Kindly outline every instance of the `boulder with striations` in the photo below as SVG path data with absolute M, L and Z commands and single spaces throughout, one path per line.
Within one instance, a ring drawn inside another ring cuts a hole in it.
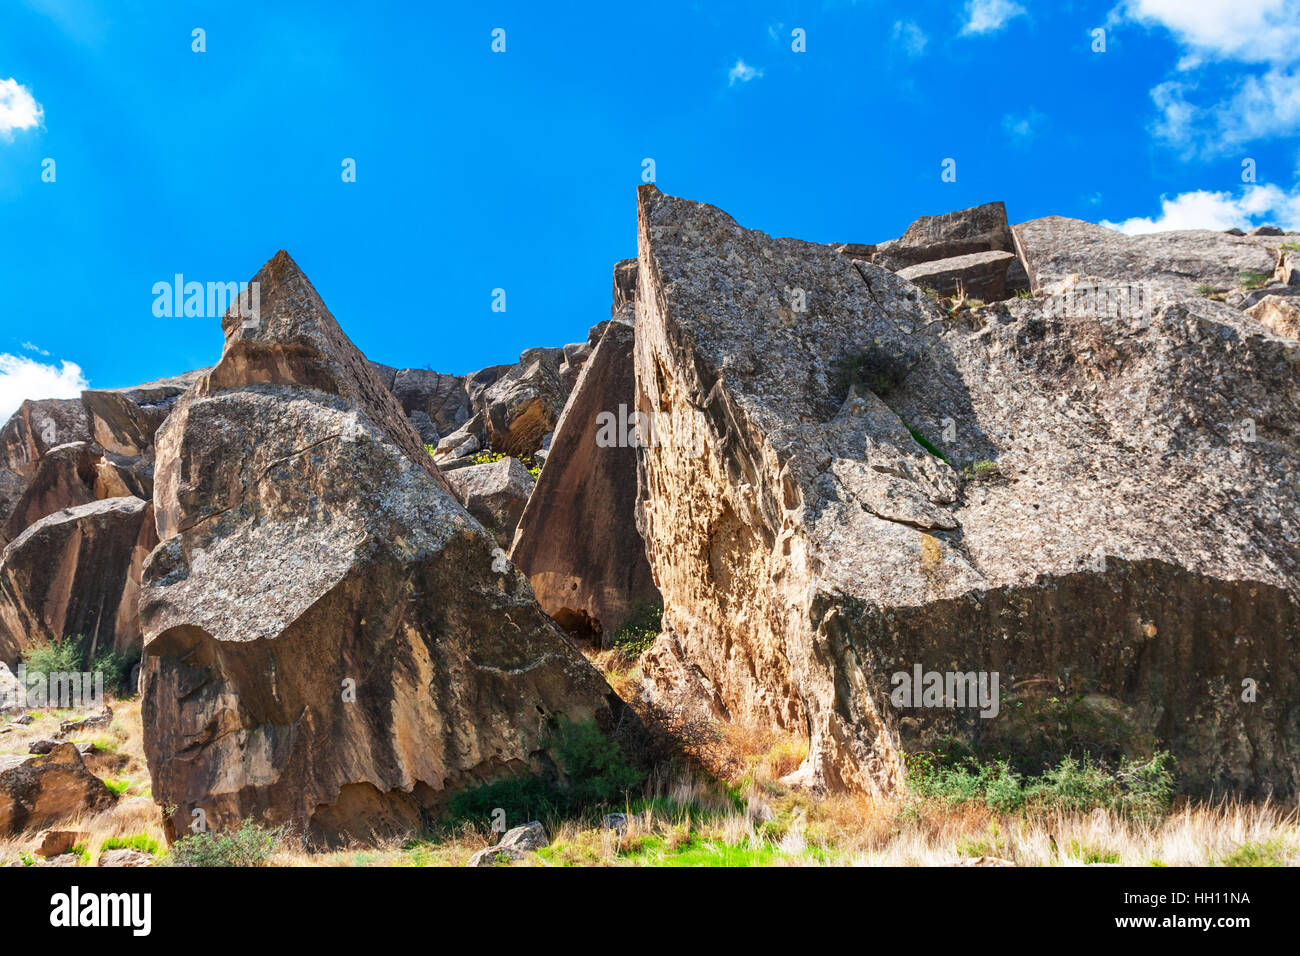
M 650 563 L 665 602 L 664 633 L 642 662 L 648 692 L 672 704 L 694 698 L 728 719 L 775 725 L 808 737 L 808 757 L 794 779 L 815 787 L 887 792 L 905 778 L 903 754 L 955 741 L 1046 764 L 1081 741 L 1065 727 L 1090 727 L 1089 748 L 1107 758 L 1171 750 L 1188 791 L 1293 794 L 1300 780 L 1297 641 L 1300 636 L 1300 525 L 1294 467 L 1300 448 L 1297 348 L 1226 305 L 1165 286 L 1152 292 L 1141 315 L 1076 307 L 1068 301 L 1015 299 L 961 322 L 944 315 L 905 279 L 822 246 L 745 230 L 722 211 L 642 187 L 639 200 L 639 277 L 635 358 L 637 399 L 661 434 L 694 422 L 704 450 L 693 457 L 668 440 L 643 448 L 640 502 Z M 962 675 L 962 698 L 899 693 L 917 672 Z M 1002 687 L 980 708 L 965 700 L 980 675 Z M 805 289 L 807 310 L 791 321 L 787 290 Z
M 145 744 L 156 800 L 178 806 L 177 820 L 202 810 L 210 827 L 221 830 L 246 817 L 290 824 L 317 843 L 335 843 L 417 828 L 457 789 L 510 774 L 547 769 L 550 730 L 561 719 L 611 721 L 610 689 L 536 603 L 525 577 L 508 564 L 490 534 L 458 503 L 412 429 L 400 404 L 346 337 L 290 256 L 280 251 L 259 273 L 262 321 L 253 329 L 228 315 L 223 358 L 180 402 L 158 434 L 155 499 L 162 542 L 148 560 L 141 603 L 146 648 L 142 677 Z

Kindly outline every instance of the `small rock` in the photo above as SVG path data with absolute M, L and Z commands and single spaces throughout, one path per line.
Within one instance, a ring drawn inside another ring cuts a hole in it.
M 89 832 L 61 829 L 48 829 L 42 835 L 42 843 L 37 851 L 38 855 L 46 858 L 55 857 L 68 853 L 79 843 L 84 842 L 90 838 Z
M 1268 236 L 1268 237 L 1284 235 L 1283 231 L 1278 227 L 1270 225 L 1262 225 L 1249 230 L 1246 234 L 1250 236 Z
M 33 717 L 29 714 L 24 714 L 14 719 L 14 723 L 22 725 L 30 725 L 33 721 Z
M 119 848 L 106 851 L 101 854 L 97 863 L 98 867 L 139 867 L 148 866 L 153 863 L 153 856 L 140 850 L 128 848 Z
M 602 824 L 605 829 L 617 831 L 620 837 L 627 833 L 628 825 L 627 815 L 623 813 L 609 813 L 603 819 Z

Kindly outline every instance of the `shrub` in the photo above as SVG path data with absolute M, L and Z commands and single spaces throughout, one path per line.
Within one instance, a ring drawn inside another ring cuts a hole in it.
M 962 471 L 962 476 L 968 480 L 979 481 L 993 481 L 1002 477 L 1001 469 L 997 462 L 986 459 L 969 463 Z
M 267 828 L 246 819 L 236 827 L 226 831 L 196 833 L 179 840 L 172 846 L 169 858 L 171 865 L 185 867 L 256 867 L 265 865 L 284 837 L 284 827 Z
M 1238 282 L 1243 289 L 1252 290 L 1262 288 L 1270 278 L 1268 274 L 1259 270 L 1244 270 L 1238 274 Z
M 868 389 L 879 397 L 884 398 L 899 386 L 920 360 L 918 355 L 895 351 L 885 348 L 879 339 L 872 346 L 863 351 L 843 356 L 834 363 L 834 374 L 839 391 L 846 394 L 851 386 Z
M 118 695 L 135 690 L 126 686 L 132 669 L 139 659 L 139 651 L 119 654 L 110 647 L 99 649 L 93 661 L 88 661 L 89 643 L 82 635 L 65 635 L 65 637 L 31 647 L 23 659 L 28 671 L 49 674 L 57 673 L 102 672 L 105 690 Z
M 31 647 L 24 656 L 24 663 L 28 672 L 39 672 L 45 674 L 64 672 L 77 672 L 81 670 L 83 659 L 81 648 L 82 638 L 78 636 L 66 636 Z
M 618 744 L 609 738 L 592 722 L 579 723 L 563 721 L 546 743 L 562 775 L 562 779 L 549 779 L 538 776 L 508 778 L 462 791 L 448 800 L 447 822 L 452 825 L 464 823 L 480 827 L 488 823 L 497 809 L 504 809 L 507 820 L 524 820 L 563 816 L 575 816 L 626 802 L 628 792 L 642 784 L 642 774 L 628 763 Z
M 1174 779 L 1170 767 L 1173 758 L 1166 752 L 1157 752 L 1150 760 L 1138 763 L 1125 758 L 1113 772 L 1090 760 L 1067 757 L 1038 776 L 1026 777 L 1015 771 L 1006 760 L 997 759 L 981 762 L 969 756 L 953 760 L 927 753 L 909 755 L 908 766 L 912 792 L 923 799 L 935 799 L 951 805 L 980 802 L 995 812 L 1009 813 L 1045 809 L 1084 812 L 1101 807 L 1142 822 L 1153 822 L 1167 812 L 1172 802 Z
M 659 601 L 650 600 L 638 604 L 632 608 L 627 619 L 613 637 L 611 644 L 629 658 L 639 657 L 657 639 L 662 627 L 663 606 Z
M 121 796 L 130 786 L 130 781 L 122 780 L 105 779 L 104 782 L 106 787 L 115 794 Z

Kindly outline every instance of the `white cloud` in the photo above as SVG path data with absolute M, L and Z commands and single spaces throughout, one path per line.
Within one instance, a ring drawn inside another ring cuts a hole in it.
M 0 137 L 11 140 L 14 130 L 25 130 L 39 126 L 43 121 L 43 108 L 35 99 L 30 90 L 19 84 L 13 77 L 0 81 Z
M 1182 47 L 1182 56 L 1176 67 L 1185 78 L 1163 82 L 1150 91 L 1160 115 L 1154 126 L 1156 134 L 1189 153 L 1202 152 L 1210 154 L 1228 151 L 1254 140 L 1300 133 L 1300 3 L 1290 0 L 1127 0 L 1113 13 L 1114 23 L 1129 19 L 1150 28 L 1165 28 Z M 1217 62 L 1264 65 L 1262 72 L 1237 71 L 1226 75 L 1212 73 L 1207 66 Z M 1195 67 L 1202 81 L 1220 80 L 1219 89 L 1196 97 L 1197 86 L 1186 74 Z
M 1300 57 L 1300 6 L 1291 0 L 1132 0 L 1125 0 L 1117 13 L 1149 27 L 1161 26 L 1170 31 L 1179 42 L 1191 50 L 1183 65 L 1191 67 L 1205 59 L 1227 59 L 1245 62 L 1290 63 Z
M 29 341 L 24 341 L 22 344 L 22 348 L 29 351 L 35 352 L 43 356 L 49 356 L 50 352 Z
M 1137 234 L 1180 229 L 1201 229 L 1224 230 L 1235 227 L 1247 229 L 1255 225 L 1274 224 L 1286 230 L 1300 229 L 1300 186 L 1289 193 L 1274 184 L 1247 187 L 1239 194 L 1201 190 L 1161 198 L 1161 211 L 1158 217 L 1134 217 L 1118 222 L 1102 220 L 1100 225 L 1129 234 Z
M 764 75 L 762 70 L 745 64 L 743 60 L 738 59 L 735 64 L 730 70 L 728 76 L 730 86 L 734 86 L 738 82 L 747 83 L 756 78 L 760 78 Z
M 966 22 L 961 31 L 962 34 L 982 34 L 995 32 L 1003 28 L 1011 19 L 1026 13 L 1025 8 L 1011 0 L 969 0 L 966 6 Z
M 62 360 L 58 367 L 51 364 L 44 364 L 28 357 L 0 353 L 0 422 L 6 421 L 25 399 L 60 398 L 74 398 L 90 386 L 79 365 Z
M 921 56 L 928 41 L 928 37 L 918 25 L 909 21 L 897 21 L 893 24 L 892 33 L 893 40 L 898 43 L 909 57 L 915 58 Z

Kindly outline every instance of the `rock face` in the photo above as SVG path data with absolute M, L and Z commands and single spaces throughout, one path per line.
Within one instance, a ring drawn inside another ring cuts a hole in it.
M 462 468 L 447 473 L 448 480 L 462 504 L 496 539 L 503 548 L 508 548 L 513 539 L 516 527 L 532 492 L 535 480 L 529 471 L 518 459 L 506 457 L 496 461 Z
M 760 721 L 808 735 L 810 752 L 797 778 L 813 786 L 885 792 L 903 780 L 902 751 L 933 746 L 948 738 L 1049 761 L 1078 740 L 1060 733 L 1062 699 L 1115 719 L 1095 745 L 1141 755 L 1159 747 L 1173 751 L 1187 790 L 1293 794 L 1300 772 L 1296 640 L 1300 635 L 1300 540 L 1294 462 L 1300 451 L 1297 348 L 1229 307 L 1167 286 L 1152 293 L 1141 316 L 1076 308 L 1069 298 L 1012 300 L 959 324 L 944 317 L 913 285 L 873 264 L 852 261 L 828 247 L 746 231 L 718 209 L 668 197 L 645 185 L 639 196 L 639 277 L 635 358 L 637 401 L 661 436 L 693 424 L 703 447 L 694 457 L 671 439 L 642 450 L 641 523 L 665 607 L 663 635 L 642 661 L 650 692 L 673 703 L 693 699 L 732 719 Z M 1000 708 L 916 707 L 892 694 L 917 665 L 926 671 L 1000 674 Z M 794 286 L 807 290 L 807 312 L 792 317 L 783 296 Z
M 92 639 L 97 649 L 113 648 L 122 653 L 139 647 L 141 634 L 136 605 L 144 559 L 157 542 L 151 504 L 136 497 L 116 497 L 83 504 L 48 515 L 29 527 L 0 553 L 0 660 L 13 664 L 31 645 L 77 634 Z
M 1265 278 L 1275 272 L 1277 251 L 1281 241 L 1232 236 L 1209 230 L 1185 230 L 1130 236 L 1087 222 L 1053 215 L 1019 224 L 1015 229 L 1035 291 L 1074 274 L 1137 283 L 1149 283 L 1191 292 L 1202 286 L 1224 289 L 1236 288 L 1243 273 L 1258 273 Z
M 525 578 L 505 561 L 492 537 L 456 502 L 393 395 L 349 341 L 290 257 L 281 251 L 260 271 L 261 323 L 253 330 L 227 315 L 221 362 L 183 397 L 157 436 L 155 499 L 162 542 L 148 560 L 140 610 L 146 639 L 142 680 L 145 743 L 156 800 L 178 806 L 174 819 L 187 821 L 201 809 L 210 827 L 220 829 L 246 817 L 292 824 L 315 841 L 329 843 L 415 827 L 453 790 L 510 773 L 546 768 L 549 727 L 558 719 L 609 721 L 610 689 L 537 605 Z
M 899 269 L 897 274 L 925 289 L 932 289 L 943 295 L 950 295 L 960 290 L 969 296 L 986 301 L 996 301 L 1005 298 L 1007 269 L 1017 259 L 1013 253 L 1002 251 L 986 251 L 933 261 Z
M 150 453 L 154 435 L 181 394 L 207 370 L 201 369 L 171 378 L 122 389 L 84 391 L 81 399 L 87 413 L 90 435 L 105 451 L 126 456 L 141 456 Z
M 117 799 L 103 782 L 85 768 L 81 755 L 72 743 L 63 743 L 46 755 L 32 757 L 0 756 L 0 835 L 11 836 L 110 808 Z
M 565 395 L 560 375 L 560 361 L 563 357 L 562 350 L 535 349 L 523 354 L 518 364 L 485 390 L 482 397 L 488 434 L 492 449 L 511 456 L 529 456 L 540 447 L 543 436 L 552 431 L 565 403 Z
M 563 626 L 600 646 L 610 640 L 638 603 L 659 598 L 636 524 L 637 450 L 625 426 L 635 407 L 632 308 L 629 302 L 606 328 L 581 375 L 556 428 L 548 459 L 522 517 L 510 560 L 527 574 L 541 606 Z
M 919 217 L 898 239 L 877 244 L 871 262 L 893 271 L 922 263 L 992 251 L 1013 251 L 1014 245 L 1003 202 L 992 202 L 983 205 L 934 216 Z
M 118 497 L 150 498 L 152 494 L 152 476 L 133 459 L 107 453 L 92 442 L 71 442 L 52 449 L 44 455 L 14 506 L 3 536 L 5 541 L 11 540 L 40 519 L 61 510 L 103 499 Z
M 1246 310 L 1248 314 L 1279 336 L 1291 339 L 1300 339 L 1300 306 L 1295 299 L 1272 295 L 1268 295 L 1257 304 Z

